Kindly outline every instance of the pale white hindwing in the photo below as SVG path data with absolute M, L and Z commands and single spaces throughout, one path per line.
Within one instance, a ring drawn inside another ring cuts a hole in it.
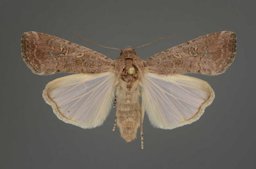
M 142 83 L 142 102 L 145 108 L 147 114 L 152 125 L 158 128 L 167 129 L 171 129 L 191 123 L 199 119 L 203 113 L 206 107 L 211 104 L 214 98 L 214 92 L 210 85 L 206 82 L 202 80 L 195 78 L 187 76 L 181 75 L 160 75 L 152 73 L 145 73 Z
M 114 96 L 114 92 L 115 74 L 111 72 L 105 72 L 107 73 L 91 74 L 79 74 L 71 75 L 56 79 L 48 83 L 45 88 L 43 93 L 43 97 L 45 100 L 52 108 L 57 117 L 65 122 L 84 128 L 93 128 L 102 125 L 108 114 L 109 114 Z

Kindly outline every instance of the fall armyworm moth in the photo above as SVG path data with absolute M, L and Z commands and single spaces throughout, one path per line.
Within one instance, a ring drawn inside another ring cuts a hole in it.
M 76 73 L 52 81 L 47 84 L 43 92 L 43 98 L 52 108 L 57 117 L 63 121 L 84 128 L 93 128 L 102 125 L 109 113 L 114 99 L 116 99 L 116 125 L 119 129 L 121 136 L 125 141 L 129 142 L 135 139 L 139 128 L 143 147 L 143 121 L 145 111 L 153 126 L 162 129 L 171 129 L 191 123 L 199 119 L 207 106 L 211 104 L 214 98 L 214 91 L 208 83 L 202 80 L 182 74 L 189 73 L 198 73 L 206 75 L 217 75 L 223 73 L 233 62 L 236 50 L 236 37 L 235 33 L 228 31 L 211 33 L 167 49 L 154 55 L 147 60 L 143 60 L 138 56 L 133 48 L 128 48 L 122 49 L 119 57 L 115 60 L 108 58 L 104 55 L 88 48 L 51 35 L 35 32 L 25 32 L 22 37 L 22 56 L 26 64 L 35 74 L 44 75 L 52 74 L 59 72 Z

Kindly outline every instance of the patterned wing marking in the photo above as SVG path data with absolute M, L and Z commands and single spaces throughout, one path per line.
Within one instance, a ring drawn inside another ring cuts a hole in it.
M 53 74 L 57 72 L 80 73 L 99 73 L 106 72 L 112 69 L 113 61 L 102 54 L 85 47 L 60 38 L 52 35 L 36 32 L 32 31 L 23 33 L 21 41 L 22 56 L 27 66 L 31 69 L 33 73 L 41 75 Z
M 223 73 L 231 64 L 233 62 L 236 50 L 236 35 L 234 32 L 226 31 L 211 33 L 197 38 L 165 50 L 154 55 L 146 61 L 146 65 L 149 71 L 149 72 L 168 75 L 166 74 L 185 73 L 199 73 L 207 75 L 217 75 Z

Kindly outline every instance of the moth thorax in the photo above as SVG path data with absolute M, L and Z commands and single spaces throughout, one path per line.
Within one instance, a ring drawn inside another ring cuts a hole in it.
M 133 75 L 131 74 L 135 74 L 135 68 L 133 66 L 128 69 L 128 74 Z

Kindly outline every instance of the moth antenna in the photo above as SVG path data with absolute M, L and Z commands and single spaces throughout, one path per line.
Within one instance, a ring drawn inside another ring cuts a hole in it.
M 162 40 L 171 38 L 171 36 L 166 36 L 164 37 L 160 37 L 153 40 L 149 42 L 145 43 L 141 45 L 139 45 L 133 48 L 136 49 L 142 48 L 152 45 L 154 43 L 158 42 Z
M 81 36 L 82 35 L 76 34 L 77 38 L 83 41 L 85 41 L 93 45 L 95 45 L 103 48 L 108 49 L 119 51 L 121 50 L 121 49 L 114 47 L 109 46 L 101 44 L 95 41 L 89 39 Z
M 113 133 L 116 129 L 117 123 L 117 117 L 115 116 L 114 124 L 112 129 Z

